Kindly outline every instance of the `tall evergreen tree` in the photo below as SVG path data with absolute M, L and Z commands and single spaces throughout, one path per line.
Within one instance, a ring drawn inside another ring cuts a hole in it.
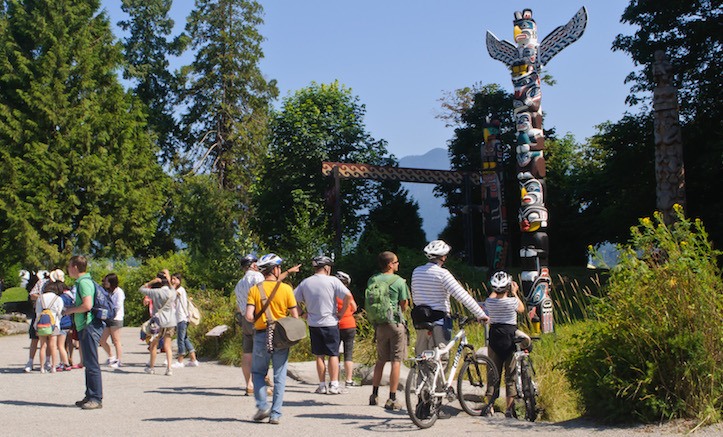
M 184 69 L 186 76 L 185 103 L 187 109 L 182 118 L 187 150 L 193 153 L 199 169 L 213 171 L 222 187 L 236 192 L 243 206 L 250 205 L 247 193 L 257 174 L 258 166 L 267 146 L 267 126 L 271 100 L 279 94 L 274 80 L 268 81 L 263 75 L 258 65 L 263 56 L 261 45 L 263 38 L 257 29 L 262 23 L 262 7 L 257 1 L 243 0 L 196 0 L 195 9 L 191 12 L 186 28 L 196 55 L 192 64 Z
M 117 78 L 121 60 L 121 51 L 112 34 L 106 14 L 98 12 L 99 1 L 43 0 L 7 0 L 2 3 L 0 19 L 0 257 L 34 267 L 64 264 L 70 254 L 79 252 L 114 256 L 129 256 L 137 249 L 147 245 L 156 228 L 157 212 L 161 206 L 164 177 L 155 157 L 156 150 L 146 131 L 142 105 L 123 90 Z
M 167 16 L 173 0 L 123 0 L 121 9 L 130 17 L 118 23 L 121 29 L 129 32 L 129 36 L 123 40 L 123 51 L 126 61 L 123 78 L 133 80 L 133 92 L 148 108 L 148 124 L 155 134 L 161 154 L 161 162 L 176 164 L 179 157 L 178 127 L 173 115 L 176 106 L 179 85 L 177 79 L 170 70 L 168 57 L 181 55 L 187 40 L 184 36 L 169 39 L 175 22 Z
M 331 207 L 326 202 L 332 182 L 320 172 L 322 161 L 355 162 L 383 165 L 388 163 L 386 144 L 384 140 L 376 140 L 366 131 L 363 120 L 365 108 L 349 89 L 335 81 L 330 84 L 313 84 L 298 91 L 284 100 L 281 111 L 277 113 L 272 125 L 272 140 L 260 182 L 255 193 L 256 212 L 254 217 L 255 227 L 258 233 L 263 236 L 270 247 L 284 247 L 291 251 L 298 244 L 289 237 L 291 209 L 312 202 L 320 206 L 316 211 L 326 212 L 326 222 L 321 216 L 314 220 L 331 224 Z M 377 183 L 367 180 L 341 180 L 341 219 L 345 237 L 355 239 L 361 230 L 363 218 L 359 211 L 374 206 Z M 327 229 L 328 235 L 333 235 L 333 229 Z
M 401 186 L 401 182 L 391 181 L 381 183 L 377 192 L 377 205 L 370 210 L 365 223 L 365 228 L 359 240 L 358 247 L 365 248 L 370 255 L 375 255 L 384 250 L 398 251 L 400 247 L 416 249 L 423 247 L 426 243 L 426 237 L 422 227 L 422 219 L 419 214 L 419 207 L 416 201 L 409 199 L 409 192 Z

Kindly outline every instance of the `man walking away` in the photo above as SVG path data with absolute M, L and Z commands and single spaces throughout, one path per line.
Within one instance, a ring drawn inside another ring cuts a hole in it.
M 78 334 L 85 372 L 86 389 L 84 398 L 74 404 L 85 410 L 101 409 L 103 397 L 101 371 L 98 359 L 98 351 L 99 341 L 104 328 L 103 321 L 94 317 L 91 310 L 93 306 L 95 297 L 95 286 L 90 274 L 86 272 L 87 268 L 87 261 L 85 257 L 78 255 L 71 258 L 68 267 L 69 276 L 76 279 L 76 291 L 75 306 L 65 310 L 65 314 L 74 314 L 74 320 Z
M 309 327 L 312 353 L 316 356 L 316 366 L 319 379 L 319 386 L 314 393 L 323 394 L 337 394 L 341 393 L 339 385 L 339 346 L 340 342 L 339 321 L 339 314 L 345 313 L 352 298 L 351 291 L 336 277 L 331 275 L 333 261 L 328 256 L 318 256 L 312 259 L 312 265 L 315 270 L 315 274 L 303 280 L 294 292 L 298 304 L 304 303 L 308 314 L 307 320 Z M 324 360 L 327 355 L 330 383 L 328 390 L 326 384 L 326 368 Z M 342 308 L 337 312 L 337 298 L 342 299 Z
M 399 261 L 397 255 L 389 251 L 378 254 L 378 262 L 381 272 L 368 279 L 367 290 L 374 283 L 387 283 L 388 297 L 393 309 L 392 318 L 384 323 L 375 323 L 375 335 L 377 350 L 377 361 L 374 368 L 373 379 L 373 390 L 369 400 L 369 405 L 377 405 L 378 392 L 384 368 L 386 361 L 391 363 L 389 382 L 389 398 L 386 402 L 384 408 L 392 411 L 401 409 L 401 405 L 396 399 L 396 393 L 399 383 L 401 363 L 407 356 L 407 342 L 406 327 L 404 323 L 403 311 L 408 307 L 409 290 L 404 279 L 395 274 L 399 268 Z

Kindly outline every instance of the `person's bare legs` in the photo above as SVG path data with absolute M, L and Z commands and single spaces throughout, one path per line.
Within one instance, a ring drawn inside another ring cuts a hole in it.
M 101 346 L 108 356 L 109 358 L 113 356 L 112 353 L 111 349 L 107 341 L 111 334 L 111 331 L 109 327 L 105 327 L 103 331 L 101 337 L 99 341 L 100 346 Z
M 48 353 L 50 354 L 51 364 L 52 366 L 50 371 L 54 373 L 58 363 L 57 350 L 57 336 L 50 336 L 48 339 Z
M 324 359 L 324 356 L 317 355 L 316 358 L 316 367 L 320 385 L 321 384 L 325 384 L 326 382 L 326 367 Z
M 118 362 L 120 362 L 122 354 L 122 347 L 120 334 L 121 328 L 116 326 L 110 328 L 110 334 L 113 345 L 115 349 L 116 354 L 115 356 Z M 108 349 L 110 350 L 110 346 Z
M 31 339 L 31 343 L 30 343 L 28 360 L 31 362 L 33 361 L 35 356 L 37 352 L 39 340 L 38 338 L 34 338 L 36 339 Z
M 339 378 L 339 356 L 330 356 L 328 359 L 328 364 L 330 380 L 332 382 L 338 382 Z
M 253 354 L 251 353 L 244 353 L 242 356 L 242 371 L 246 382 L 247 392 L 253 392 L 253 385 L 251 377 L 251 369 Z
M 156 359 L 158 344 L 160 340 L 160 337 L 156 337 L 156 338 L 152 340 L 149 346 L 150 355 L 150 359 L 149 366 L 152 370 L 155 366 L 155 363 Z
M 59 359 L 61 364 L 65 365 L 69 365 L 69 359 L 68 354 L 66 348 L 66 341 L 67 335 L 63 334 L 59 334 L 61 335 L 56 336 L 57 347 L 59 354 Z
M 400 377 L 401 361 L 391 361 L 390 380 L 390 393 L 394 393 L 397 391 Z
M 40 338 L 39 343 L 40 343 L 39 350 L 39 354 L 41 369 L 41 373 L 45 373 L 45 364 L 48 342 L 48 336 L 45 336 Z
M 172 358 L 172 337 L 170 336 L 166 336 L 164 340 L 164 350 L 166 354 L 167 368 L 167 372 L 171 372 Z
M 384 361 L 377 361 L 374 368 L 373 379 L 373 387 L 379 387 L 381 383 L 382 376 L 385 363 Z

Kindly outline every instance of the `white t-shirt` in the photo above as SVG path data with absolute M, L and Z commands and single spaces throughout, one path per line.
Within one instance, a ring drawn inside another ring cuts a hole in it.
M 125 294 L 123 290 L 118 286 L 113 292 L 111 296 L 111 300 L 116 311 L 116 314 L 114 320 L 121 321 L 124 319 L 124 308 Z
M 177 294 L 176 305 L 176 314 L 178 322 L 188 322 L 188 313 L 187 309 L 188 303 L 187 293 L 184 287 L 182 286 L 176 289 Z
M 236 296 L 237 308 L 242 314 L 245 314 L 249 291 L 252 286 L 264 281 L 264 277 L 260 272 L 250 269 L 249 269 L 241 280 L 239 280 L 234 290 Z

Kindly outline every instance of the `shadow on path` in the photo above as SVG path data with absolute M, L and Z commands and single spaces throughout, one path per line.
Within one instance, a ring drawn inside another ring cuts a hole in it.
M 0 400 L 0 405 L 24 406 L 31 407 L 38 407 L 61 408 L 78 408 L 74 405 L 62 404 L 42 402 L 33 402 L 14 400 Z

